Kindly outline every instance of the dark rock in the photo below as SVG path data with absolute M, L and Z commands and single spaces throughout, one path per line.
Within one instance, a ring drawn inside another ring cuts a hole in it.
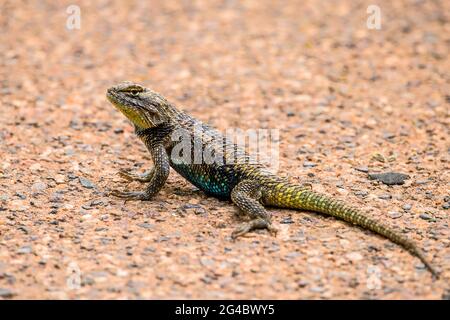
M 367 166 L 363 166 L 354 168 L 356 170 L 364 173 L 368 173 L 369 170 Z
M 405 174 L 392 172 L 387 172 L 389 173 L 383 173 L 375 174 L 377 173 L 372 174 L 368 174 L 369 179 L 374 180 L 380 181 L 385 184 L 388 185 L 400 185 L 404 184 L 404 180 L 410 178 L 409 176 Z

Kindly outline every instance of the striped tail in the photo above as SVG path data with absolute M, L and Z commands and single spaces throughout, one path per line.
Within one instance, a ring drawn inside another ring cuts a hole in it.
M 312 191 L 310 188 L 283 182 L 279 182 L 269 188 L 264 194 L 264 204 L 271 206 L 293 209 L 300 209 L 317 212 L 333 216 L 377 233 L 398 244 L 420 259 L 432 274 L 437 278 L 438 273 L 432 266 L 425 257 L 424 253 L 409 239 L 399 234 L 381 223 L 366 216 L 360 211 L 343 203 L 343 202 Z

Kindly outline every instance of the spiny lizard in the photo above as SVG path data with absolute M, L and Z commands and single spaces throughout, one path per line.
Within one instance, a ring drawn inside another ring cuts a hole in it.
M 118 173 L 126 180 L 148 183 L 145 191 L 124 191 L 112 190 L 112 195 L 128 200 L 149 200 L 160 191 L 167 179 L 171 167 L 194 185 L 208 194 L 219 198 L 230 199 L 243 213 L 249 217 L 249 221 L 239 226 L 232 234 L 233 239 L 253 230 L 265 228 L 275 234 L 277 229 L 272 226 L 271 215 L 265 208 L 265 206 L 313 211 L 333 216 L 377 233 L 400 245 L 419 258 L 436 278 L 439 274 L 428 261 L 423 253 L 412 241 L 379 222 L 367 216 L 357 209 L 347 205 L 343 202 L 313 191 L 310 186 L 293 184 L 269 172 L 263 165 L 249 161 L 250 157 L 246 151 L 228 140 L 219 132 L 178 109 L 159 94 L 140 85 L 130 82 L 124 82 L 107 90 L 107 99 L 133 123 L 136 133 L 149 150 L 154 164 L 153 168 L 144 174 L 140 175 L 123 170 Z M 187 136 L 190 144 L 200 144 L 202 153 L 208 147 L 215 161 L 193 161 L 195 157 L 195 148 L 188 148 L 174 156 L 173 152 L 181 142 L 174 136 Z

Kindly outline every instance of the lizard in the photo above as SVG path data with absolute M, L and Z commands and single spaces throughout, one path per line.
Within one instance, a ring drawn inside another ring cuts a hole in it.
M 311 185 L 290 183 L 287 179 L 271 173 L 264 165 L 250 161 L 251 157 L 247 151 L 228 139 L 217 130 L 182 111 L 160 94 L 136 83 L 126 81 L 107 89 L 106 97 L 134 126 L 136 134 L 148 149 L 153 163 L 153 168 L 142 175 L 121 169 L 118 173 L 124 180 L 147 183 L 145 191 L 111 190 L 110 195 L 127 200 L 151 200 L 163 187 L 172 168 L 188 181 L 208 195 L 221 199 L 231 200 L 238 208 L 241 214 L 249 219 L 237 227 L 230 236 L 234 239 L 256 229 L 267 229 L 271 234 L 276 234 L 277 230 L 272 223 L 272 215 L 265 207 L 273 207 L 311 211 L 335 217 L 378 234 L 401 246 L 420 259 L 433 276 L 437 278 L 439 274 L 414 242 L 382 223 L 368 216 L 362 211 L 328 195 L 313 191 Z M 201 147 L 196 149 L 202 152 L 208 149 L 213 158 L 196 160 L 195 148 L 189 148 L 191 144 Z M 185 145 L 185 149 L 179 147 L 184 138 Z

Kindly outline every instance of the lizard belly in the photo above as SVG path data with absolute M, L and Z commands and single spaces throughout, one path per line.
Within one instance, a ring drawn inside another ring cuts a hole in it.
M 172 163 L 171 165 L 174 170 L 195 186 L 206 193 L 219 198 L 229 198 L 232 189 L 236 183 L 235 179 L 228 174 L 226 168 L 206 166 L 208 165 L 176 164 Z

